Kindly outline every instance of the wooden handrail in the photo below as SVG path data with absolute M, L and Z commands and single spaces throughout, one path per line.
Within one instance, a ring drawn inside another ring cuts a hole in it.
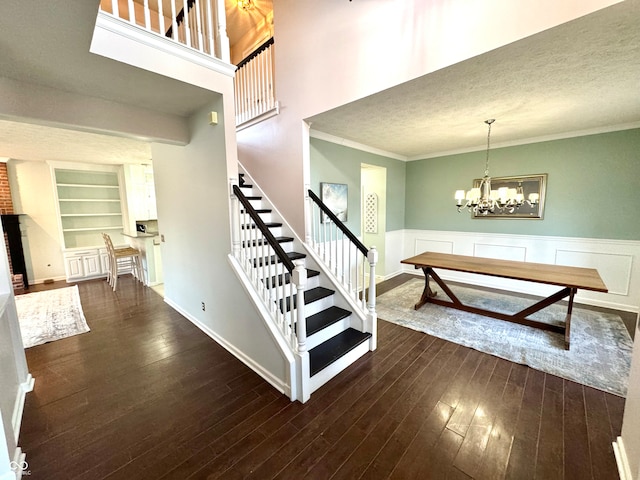
M 366 257 L 368 253 L 368 250 L 358 239 L 346 226 L 322 201 L 313 191 L 309 189 L 308 192 L 309 196 L 318 206 L 334 223 L 343 233 L 346 237 L 347 236 L 360 252 Z
M 263 51 L 267 49 L 269 46 L 274 44 L 274 37 L 271 37 L 257 48 L 251 53 L 241 61 L 237 65 L 238 70 L 239 69 L 259 54 Z
M 277 256 L 291 274 L 295 268 L 293 261 L 288 256 L 264 222 L 244 195 L 238 185 L 233 185 L 233 191 L 246 211 L 253 220 Z

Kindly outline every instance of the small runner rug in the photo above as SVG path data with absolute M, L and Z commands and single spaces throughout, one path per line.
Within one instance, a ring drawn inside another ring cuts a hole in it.
M 573 381 L 621 396 L 626 396 L 632 349 L 632 340 L 619 315 L 598 312 L 574 306 L 571 325 L 571 345 L 569 351 L 565 350 L 563 335 L 428 303 L 416 311 L 413 306 L 420 298 L 424 285 L 424 279 L 413 279 L 377 297 L 376 309 L 379 318 L 521 364 Z M 500 294 L 455 285 L 452 290 L 463 303 L 504 313 L 514 313 L 536 302 L 529 299 L 510 294 Z M 566 305 L 554 304 L 530 317 L 548 323 L 563 324 L 566 313 Z M 439 298 L 447 299 L 446 295 L 432 282 Z
M 31 293 L 16 296 L 16 305 L 24 346 L 26 348 L 84 333 L 90 330 L 87 324 L 81 305 L 78 287 L 76 286 Z

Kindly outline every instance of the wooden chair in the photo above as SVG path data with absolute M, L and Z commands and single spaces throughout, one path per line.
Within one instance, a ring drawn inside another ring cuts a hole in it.
M 122 273 L 130 273 L 139 281 L 144 284 L 144 276 L 141 259 L 140 251 L 132 247 L 114 248 L 111 238 L 107 233 L 102 233 L 109 257 L 109 266 L 107 274 L 107 280 L 114 291 L 116 290 L 118 276 Z

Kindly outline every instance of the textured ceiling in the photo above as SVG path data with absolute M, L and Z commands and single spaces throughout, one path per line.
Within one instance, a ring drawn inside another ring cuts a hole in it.
M 310 118 L 313 130 L 396 154 L 403 158 L 419 158 L 450 152 L 484 148 L 486 139 L 485 118 L 497 118 L 492 133 L 492 146 L 579 132 L 601 131 L 640 125 L 640 0 L 627 0 L 611 7 L 366 98 Z M 186 116 L 210 99 L 211 92 L 88 53 L 99 1 L 57 0 L 53 2 L 27 2 L 16 0 L 1 0 L 0 5 L 0 76 L 177 115 Z M 3 121 L 0 125 L 0 157 L 90 161 L 97 158 L 100 163 L 126 161 L 147 162 L 149 146 L 134 140 L 57 129 L 48 132 L 45 127 Z M 229 0 L 225 0 L 229 9 L 229 25 L 236 21 L 252 21 Z M 55 142 L 57 134 L 67 141 Z
M 307 119 L 314 130 L 389 152 L 408 159 L 423 158 L 449 152 L 482 148 L 486 143 L 485 119 L 496 118 L 492 133 L 492 144 L 509 143 L 524 143 L 528 140 L 581 132 L 601 131 L 640 125 L 640 1 L 628 1 L 619 4 L 371 96 Z
M 0 157 L 22 160 L 51 161 L 64 161 L 107 164 L 150 163 L 151 157 L 151 149 L 148 143 L 131 139 L 77 131 L 25 123 L 0 120 Z

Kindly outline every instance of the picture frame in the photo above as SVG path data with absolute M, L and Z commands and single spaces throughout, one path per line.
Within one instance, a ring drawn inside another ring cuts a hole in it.
M 531 175 L 503 177 L 491 177 L 491 187 L 493 191 L 503 187 L 517 189 L 521 187 L 525 202 L 512 213 L 498 211 L 490 212 L 485 215 L 472 212 L 472 218 L 481 219 L 494 218 L 515 219 L 528 219 L 543 220 L 546 191 L 547 174 L 535 174 Z M 533 205 L 528 202 L 530 194 L 538 194 L 539 201 Z M 479 188 L 481 183 L 482 179 L 475 179 L 473 183 L 473 188 Z
M 321 182 L 321 199 L 340 221 L 346 222 L 348 218 L 348 185 L 344 184 L 324 182 Z M 330 218 L 323 213 L 322 216 L 322 223 L 326 223 L 330 222 Z

